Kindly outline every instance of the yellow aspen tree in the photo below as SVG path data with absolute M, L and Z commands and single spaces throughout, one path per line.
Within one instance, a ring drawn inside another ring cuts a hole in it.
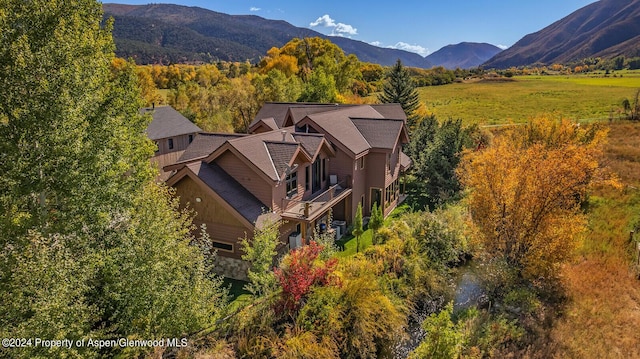
M 457 172 L 463 185 L 468 189 L 468 205 L 480 242 L 490 256 L 501 258 L 516 269 L 526 279 L 536 279 L 553 277 L 559 264 L 569 258 L 578 243 L 578 235 L 586 226 L 586 219 L 580 208 L 590 185 L 606 178 L 599 164 L 607 132 L 606 128 L 596 124 L 583 126 L 564 120 L 559 122 L 540 117 L 523 126 L 515 126 L 496 137 L 491 147 L 478 151 L 466 151 Z

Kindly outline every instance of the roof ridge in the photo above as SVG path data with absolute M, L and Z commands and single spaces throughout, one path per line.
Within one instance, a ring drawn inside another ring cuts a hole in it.
M 404 120 L 399 118 L 382 118 L 364 117 L 349 117 L 349 118 L 351 121 L 356 120 L 356 121 L 360 120 L 371 121 L 393 121 L 404 122 Z
M 295 132 L 290 135 L 295 136 L 307 136 L 316 137 L 320 137 L 324 138 L 325 136 L 324 134 L 318 133 L 299 132 L 298 132 Z
M 279 144 L 296 145 L 296 146 L 300 144 L 297 142 L 281 141 L 264 139 L 264 140 L 261 141 L 265 143 Z
M 249 135 L 251 134 L 237 133 L 233 133 L 215 132 L 200 132 L 199 135 L 206 135 L 210 136 L 214 135 L 223 136 L 227 136 L 244 137 Z

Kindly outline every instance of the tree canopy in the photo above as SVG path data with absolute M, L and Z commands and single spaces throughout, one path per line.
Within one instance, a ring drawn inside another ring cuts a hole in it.
M 531 279 L 552 277 L 556 274 L 557 266 L 570 256 L 577 243 L 577 234 L 586 226 L 585 217 L 579 209 L 591 184 L 603 178 L 599 163 L 607 130 L 597 124 L 582 126 L 566 120 L 559 122 L 540 117 L 524 126 L 518 126 L 495 138 L 493 144 L 487 148 L 476 152 L 469 151 L 464 155 L 459 172 L 462 184 L 470 190 L 468 201 L 472 218 L 484 247 L 490 255 L 503 260 L 525 278 Z
M 213 316 L 220 298 L 219 284 L 209 279 L 200 249 L 191 245 L 191 220 L 187 213 L 179 212 L 167 189 L 154 184 L 155 173 L 149 162 L 153 146 L 144 133 L 150 119 L 137 113 L 142 105 L 134 65 L 127 63 L 113 63 L 113 44 L 109 22 L 103 25 L 101 4 L 93 0 L 31 1 L 7 0 L 0 7 L 0 117 L 0 282 L 0 333 L 4 337 L 29 337 L 78 339 L 90 336 L 111 337 L 156 337 L 175 336 L 201 328 Z M 9 352 L 10 356 L 63 356 L 57 349 L 33 347 Z M 74 348 L 68 356 L 89 357 L 97 355 L 96 348 Z

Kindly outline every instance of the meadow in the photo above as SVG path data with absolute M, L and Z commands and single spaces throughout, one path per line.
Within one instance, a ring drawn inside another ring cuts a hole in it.
M 490 125 L 523 122 L 542 113 L 555 115 L 580 121 L 606 120 L 611 117 L 615 119 L 620 118 L 621 102 L 626 98 L 631 101 L 640 85 L 640 71 L 623 71 L 605 76 L 605 73 L 578 75 L 518 76 L 511 78 L 472 80 L 442 86 L 422 87 L 418 89 L 421 101 L 425 104 L 428 112 L 435 115 L 438 119 L 459 118 L 468 123 L 475 123 L 483 125 Z

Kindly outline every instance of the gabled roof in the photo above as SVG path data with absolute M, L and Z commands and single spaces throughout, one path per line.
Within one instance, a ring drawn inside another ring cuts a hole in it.
M 360 106 L 347 107 L 335 111 L 313 114 L 306 117 L 299 123 L 302 124 L 309 122 L 315 124 L 321 128 L 323 132 L 330 136 L 345 147 L 349 151 L 357 155 L 371 148 L 371 146 L 350 118 L 362 118 L 383 119 L 382 115 L 375 111 L 371 106 L 365 105 Z
M 258 128 L 263 127 L 268 131 L 275 130 L 279 128 L 279 127 L 274 118 L 270 117 L 271 118 L 266 118 L 260 119 L 256 121 L 253 121 L 249 128 L 249 133 L 255 132 Z
M 249 127 L 252 128 L 259 121 L 264 119 L 273 118 L 278 128 L 288 127 L 294 124 L 285 124 L 290 109 L 296 109 L 294 108 L 303 109 L 300 111 L 313 111 L 320 112 L 336 108 L 343 105 L 324 103 L 290 103 L 270 102 L 266 102 L 255 116 Z M 295 113 L 295 118 L 299 120 L 299 113 Z
M 140 110 L 141 114 L 151 114 L 153 119 L 147 128 L 147 136 L 152 140 L 157 140 L 177 136 L 201 132 L 202 130 L 181 114 L 170 106 L 160 106 L 153 108 L 144 108 Z
M 266 206 L 215 163 L 210 164 L 200 161 L 187 165 L 187 168 L 192 172 L 210 188 L 214 191 L 238 213 L 251 224 L 255 224 Z
M 216 133 L 201 133 L 196 136 L 191 144 L 187 148 L 177 162 L 184 162 L 191 161 L 195 159 L 203 158 L 209 155 L 221 146 L 228 140 L 244 136 L 247 136 L 244 134 Z
M 291 126 L 295 125 L 305 117 L 312 114 L 321 113 L 330 111 L 334 111 L 351 105 L 329 104 L 308 104 L 310 105 L 296 106 L 290 106 L 289 110 L 285 119 L 282 126 Z
M 291 162 L 294 157 L 300 149 L 299 144 L 290 142 L 282 142 L 264 141 L 274 166 L 279 177 L 290 168 Z
M 297 142 L 298 142 L 311 158 L 313 160 L 318 152 L 323 143 L 326 142 L 324 135 L 320 134 L 300 133 L 293 133 L 292 135 Z
M 372 119 L 360 119 L 352 118 L 351 120 L 362 135 L 372 148 L 376 148 L 393 150 L 397 143 L 398 138 L 403 130 L 404 120 Z
M 280 103 L 266 102 L 261 108 L 256 115 L 254 119 L 251 123 L 249 127 L 253 127 L 256 123 L 262 119 L 273 118 L 278 127 L 282 127 L 285 118 L 289 108 L 293 103 Z
M 404 171 L 412 166 L 412 161 L 410 157 L 403 152 L 401 150 L 400 155 L 400 160 L 401 170 Z
M 276 142 L 291 143 L 298 147 L 298 145 L 292 135 L 293 127 L 241 137 L 229 140 L 217 150 L 207 157 L 206 161 L 210 162 L 229 149 L 237 155 L 247 160 L 246 161 L 272 181 L 276 181 L 280 180 L 280 174 L 276 167 L 276 163 L 281 168 L 281 162 L 286 161 L 288 165 L 291 161 L 279 157 L 274 160 L 266 145 L 267 142 Z

